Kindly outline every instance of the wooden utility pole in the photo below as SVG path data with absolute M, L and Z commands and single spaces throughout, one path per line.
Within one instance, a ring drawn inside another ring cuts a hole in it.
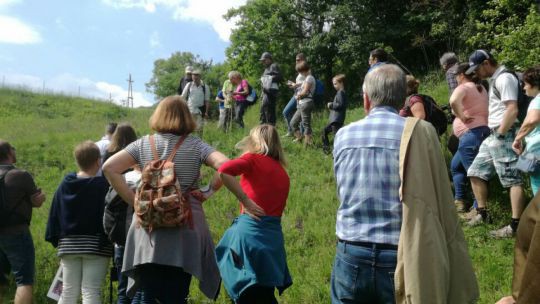
M 129 107 L 133 108 L 133 98 L 132 83 L 134 82 L 132 79 L 131 74 L 129 74 L 128 83 L 128 95 L 126 103 L 126 106 Z

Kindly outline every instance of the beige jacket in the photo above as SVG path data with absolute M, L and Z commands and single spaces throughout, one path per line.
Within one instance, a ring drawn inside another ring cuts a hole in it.
M 400 172 L 401 182 L 400 195 L 403 205 L 403 217 L 400 236 L 395 277 L 396 304 L 462 304 L 475 303 L 479 297 L 478 286 L 462 230 L 453 203 L 453 196 L 445 162 L 440 149 L 440 144 L 434 128 L 427 122 L 413 118 L 408 118 L 403 132 L 400 150 Z

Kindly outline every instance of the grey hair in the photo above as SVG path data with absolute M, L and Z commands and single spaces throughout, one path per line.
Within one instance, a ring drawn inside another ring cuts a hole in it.
M 230 71 L 228 74 L 228 78 L 232 78 L 237 77 L 241 79 L 242 77 L 240 72 L 236 71 Z
M 363 91 L 368 97 L 374 107 L 379 106 L 389 106 L 398 110 L 403 106 L 406 96 L 406 77 L 404 72 L 397 65 L 391 64 L 385 64 L 373 70 L 366 75 L 363 85 Z
M 440 65 L 451 65 L 456 64 L 459 60 L 457 56 L 454 52 L 447 52 L 443 54 L 440 59 Z

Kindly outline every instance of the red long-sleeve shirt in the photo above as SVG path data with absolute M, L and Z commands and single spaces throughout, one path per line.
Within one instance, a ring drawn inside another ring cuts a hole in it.
M 270 157 L 260 154 L 246 153 L 240 157 L 229 161 L 225 163 L 219 168 L 219 172 L 234 176 L 240 175 L 240 185 L 247 196 L 261 207 L 268 216 L 281 216 L 285 207 L 289 191 L 290 183 L 289 176 L 279 162 Z M 240 212 L 243 213 L 243 205 Z

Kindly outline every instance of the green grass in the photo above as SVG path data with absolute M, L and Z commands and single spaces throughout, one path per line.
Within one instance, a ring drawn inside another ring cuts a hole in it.
M 76 169 L 71 152 L 77 143 L 87 139 L 97 140 L 101 137 L 107 121 L 130 122 L 141 136 L 149 132 L 147 123 L 151 109 L 127 109 L 105 103 L 52 95 L 41 95 L 14 90 L 0 89 L 0 138 L 10 141 L 17 147 L 19 167 L 29 170 L 48 197 L 43 207 L 35 210 L 31 226 L 36 248 L 36 268 L 35 303 L 47 303 L 46 293 L 59 263 L 54 248 L 44 241 L 45 228 L 51 198 L 63 175 Z M 320 132 L 326 123 L 328 111 L 314 114 L 315 148 L 306 149 L 288 139 L 284 139 L 283 143 L 289 162 L 287 170 L 291 178 L 291 189 L 287 207 L 282 221 L 290 270 L 294 283 L 280 299 L 280 303 L 329 303 L 329 281 L 335 250 L 335 218 L 338 205 L 332 168 L 332 158 L 321 152 Z M 513 255 L 513 240 L 498 241 L 487 238 L 487 231 L 502 225 L 508 216 L 508 194 L 503 192 L 499 185 L 491 185 L 490 203 L 494 206 L 495 224 L 472 229 L 464 228 L 481 290 L 481 303 L 492 303 L 510 292 Z M 238 205 L 231 194 L 222 188 L 211 200 L 205 202 L 205 210 L 213 238 L 217 241 L 239 211 Z M 234 129 L 226 134 L 216 129 L 216 122 L 212 121 L 205 127 L 204 140 L 230 157 L 236 157 L 239 153 L 232 148 L 249 130 Z M 435 77 L 433 81 L 424 83 L 420 90 L 431 94 L 439 103 L 447 100 L 445 83 Z M 360 107 L 361 100 L 350 100 L 351 107 L 347 114 L 347 122 L 358 120 L 365 115 Z M 249 109 L 246 116 L 246 126 L 255 126 L 258 122 L 258 105 Z M 193 303 L 210 303 L 198 290 L 196 284 L 192 284 L 191 297 Z M 223 288 L 216 303 L 230 303 Z M 205 167 L 204 179 L 208 180 L 213 172 Z M 13 284 L 8 291 L 7 299 L 12 297 L 14 289 Z M 283 135 L 283 124 L 280 118 L 280 130 Z M 106 298 L 108 290 L 104 288 Z

